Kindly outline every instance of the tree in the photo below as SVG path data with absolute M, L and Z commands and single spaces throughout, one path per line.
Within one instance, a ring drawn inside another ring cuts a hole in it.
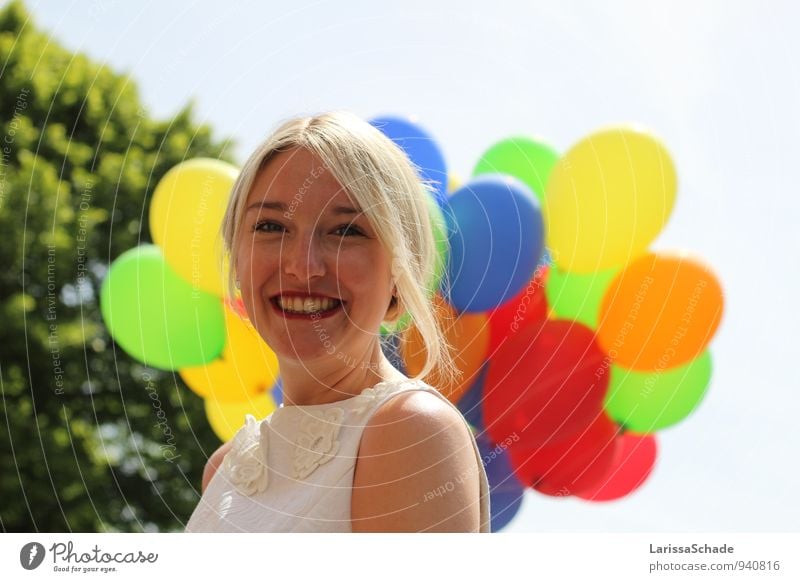
M 0 11 L 0 229 L 4 240 L 0 247 L 0 384 L 3 427 L 0 431 L 0 525 L 4 531 L 180 531 L 198 501 L 200 479 L 205 460 L 219 443 L 205 419 L 202 400 L 186 389 L 177 375 L 144 368 L 115 346 L 102 322 L 98 302 L 100 285 L 110 262 L 127 249 L 150 240 L 147 221 L 149 202 L 157 182 L 171 167 L 185 159 L 201 156 L 225 159 L 230 143 L 213 139 L 209 127 L 194 123 L 191 103 L 169 121 L 152 120 L 141 102 L 133 81 L 64 48 L 32 25 L 22 2 L 13 1 Z

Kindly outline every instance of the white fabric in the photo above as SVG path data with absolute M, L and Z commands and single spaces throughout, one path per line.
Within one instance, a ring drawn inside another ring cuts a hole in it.
M 431 392 L 455 407 L 435 389 L 420 380 L 382 382 L 354 397 L 328 404 L 280 407 L 259 423 L 252 415 L 247 415 L 245 426 L 235 434 L 233 447 L 208 485 L 186 527 L 186 532 L 351 532 L 351 496 L 355 464 L 363 430 L 376 410 L 388 399 L 402 392 L 420 390 Z M 490 532 L 489 486 L 475 438 L 470 429 L 476 461 L 480 470 L 480 494 L 481 532 Z

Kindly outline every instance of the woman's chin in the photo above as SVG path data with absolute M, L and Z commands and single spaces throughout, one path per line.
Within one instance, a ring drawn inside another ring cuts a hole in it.
M 308 364 L 314 361 L 328 359 L 335 357 L 336 351 L 335 347 L 331 345 L 327 346 L 321 344 L 317 341 L 305 342 L 301 341 L 297 341 L 289 344 L 283 342 L 275 344 L 272 348 L 279 360 L 302 362 Z

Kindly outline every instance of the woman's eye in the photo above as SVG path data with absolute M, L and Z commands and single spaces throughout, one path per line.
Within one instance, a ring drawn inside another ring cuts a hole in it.
M 284 228 L 281 224 L 270 221 L 263 221 L 256 223 L 253 227 L 253 231 L 256 232 L 268 233 L 273 232 L 282 232 Z M 360 229 L 356 226 L 352 224 L 338 226 L 333 232 L 345 236 L 359 236 L 363 235 Z
M 262 221 L 255 224 L 252 231 L 267 232 L 278 232 L 278 230 L 275 230 L 271 227 L 275 227 L 277 229 L 281 229 L 283 228 L 280 224 L 269 221 Z
M 343 230 L 345 236 L 361 235 L 363 234 L 358 227 L 352 224 L 348 224 L 346 225 L 342 225 L 337 228 L 335 232 L 339 232 Z

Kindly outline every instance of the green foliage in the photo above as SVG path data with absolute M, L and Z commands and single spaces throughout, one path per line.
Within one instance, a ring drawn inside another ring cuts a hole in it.
M 3 428 L 0 432 L 0 527 L 5 531 L 180 531 L 198 500 L 200 478 L 206 459 L 219 443 L 206 422 L 202 401 L 182 384 L 177 375 L 145 369 L 116 347 L 102 323 L 98 302 L 100 284 L 110 262 L 129 248 L 150 240 L 147 223 L 151 194 L 162 175 L 181 160 L 200 156 L 224 158 L 229 143 L 214 140 L 208 127 L 193 123 L 191 104 L 169 121 L 152 120 L 142 105 L 133 81 L 79 54 L 73 54 L 33 26 L 22 3 L 15 0 L 0 11 L 0 230 L 5 244 L 0 244 L 0 371 Z

